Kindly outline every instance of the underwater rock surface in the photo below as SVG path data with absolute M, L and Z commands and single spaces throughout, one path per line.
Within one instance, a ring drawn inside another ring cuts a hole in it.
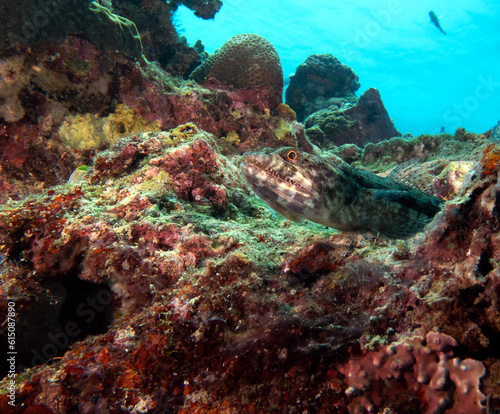
M 335 234 L 318 226 L 297 224 L 276 217 L 247 191 L 237 168 L 238 156 L 222 156 L 214 136 L 189 123 L 164 132 L 148 132 L 119 139 L 109 150 L 97 153 L 90 168 L 80 179 L 4 205 L 0 212 L 2 289 L 1 308 L 14 299 L 19 323 L 30 321 L 35 303 L 39 312 L 52 315 L 52 323 L 37 333 L 50 339 L 37 348 L 19 340 L 22 365 L 37 364 L 18 376 L 18 399 L 27 407 L 58 412 L 104 410 L 193 412 L 202 410 L 256 412 L 277 409 L 288 413 L 298 408 L 328 413 L 332 406 L 341 412 L 388 408 L 398 412 L 409 403 L 413 412 L 425 412 L 442 403 L 453 413 L 463 403 L 473 412 L 484 412 L 486 395 L 497 408 L 498 333 L 500 280 L 498 237 L 498 153 L 497 146 L 484 146 L 468 159 L 478 158 L 464 187 L 423 234 L 407 242 L 389 242 L 350 233 Z M 60 310 L 85 305 L 91 297 L 107 314 L 96 313 L 92 321 L 105 331 L 83 338 L 72 336 L 76 314 L 68 322 Z M 87 295 L 73 297 L 75 285 L 88 282 Z M 388 156 L 401 150 L 396 141 L 381 151 Z M 29 331 L 36 328 L 26 322 L 23 329 Z M 410 144 L 418 148 L 419 137 Z M 481 135 L 471 138 L 481 143 Z
M 376 143 L 397 136 L 401 136 L 400 132 L 396 130 L 384 106 L 377 89 L 371 87 L 361 95 L 359 99 L 339 100 L 333 101 L 331 106 L 313 113 L 305 121 L 306 133 L 312 142 L 323 148 L 348 144 L 353 144 L 362 147 L 369 143 Z
M 354 95 L 359 88 L 358 77 L 351 68 L 341 62 L 330 54 L 310 55 L 305 61 L 298 66 L 295 74 L 291 76 L 285 95 L 287 104 L 296 112 L 298 121 L 304 121 L 308 138 L 315 144 L 324 149 L 345 144 L 354 144 L 361 148 L 368 143 L 374 143 L 401 135 L 394 126 L 383 104 L 380 94 L 377 89 L 371 88 L 364 92 L 359 98 Z
M 335 147 L 318 155 L 337 154 L 356 167 L 383 174 L 402 162 L 418 157 L 433 179 L 439 195 L 448 202 L 423 232 L 406 241 L 385 241 L 369 235 L 337 232 L 311 223 L 292 223 L 268 208 L 248 190 L 238 167 L 243 151 L 292 145 L 316 153 L 288 105 L 276 105 L 269 88 L 257 86 L 236 89 L 212 80 L 205 86 L 181 78 L 152 63 L 136 63 L 120 52 L 100 50 L 87 40 L 72 36 L 62 41 L 51 40 L 9 51 L 0 68 L 2 101 L 0 127 L 0 309 L 5 316 L 10 302 L 15 302 L 16 340 L 15 412 L 38 413 L 104 412 L 179 413 L 205 412 L 224 413 L 308 412 L 483 413 L 500 410 L 500 183 L 500 148 L 485 135 L 458 130 L 455 135 L 426 135 Z M 1 380 L 0 412 L 12 412 L 7 391 L 10 378 Z M 7 326 L 0 327 L 0 343 L 7 344 Z M 4 358 L 0 366 L 3 378 L 10 370 Z M 169 64 L 183 66 L 179 56 Z
M 182 42 L 172 22 L 172 14 L 183 1 L 168 2 L 156 0 L 139 2 L 132 0 L 99 1 L 83 0 L 48 0 L 42 3 L 31 0 L 22 0 L 13 4 L 6 2 L 0 3 L 0 12 L 4 19 L 4 23 L 0 28 L 0 53 L 18 45 L 26 46 L 36 44 L 41 41 L 54 39 L 63 40 L 69 35 L 78 36 L 88 41 L 101 50 L 121 51 L 138 60 L 146 59 L 156 61 L 166 70 L 174 75 L 187 77 L 192 70 L 202 62 L 197 51 Z M 194 10 L 196 15 L 205 18 L 212 18 L 222 5 L 220 0 L 213 1 L 184 1 L 185 5 Z
M 170 8 L 175 11 L 180 4 L 184 4 L 187 7 L 195 12 L 195 15 L 204 19 L 209 19 L 214 18 L 215 14 L 219 11 L 223 3 L 221 0 L 170 0 L 166 2 Z
M 0 28 L 0 52 L 16 44 L 27 45 L 54 38 L 61 40 L 72 34 L 82 34 L 83 38 L 102 48 L 110 50 L 121 50 L 136 58 L 142 58 L 142 43 L 136 25 L 132 21 L 113 13 L 109 2 L 102 2 L 87 0 L 55 0 L 42 2 L 30 0 L 21 0 L 15 3 L 3 2 L 0 6 L 0 12 L 3 18 L 3 23 Z
M 336 58 L 330 54 L 316 54 L 307 57 L 305 61 L 298 66 L 295 73 L 290 78 L 290 82 L 285 95 L 285 101 L 289 105 L 296 111 L 298 120 L 302 121 L 310 115 L 318 110 L 328 107 L 330 98 L 336 98 L 355 97 L 355 92 L 360 88 L 359 78 L 350 67 L 342 63 Z

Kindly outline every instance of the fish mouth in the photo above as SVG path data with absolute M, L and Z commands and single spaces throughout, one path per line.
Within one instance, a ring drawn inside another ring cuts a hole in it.
M 268 155 L 263 155 L 248 153 L 244 155 L 244 162 L 240 163 L 240 168 L 247 182 L 257 194 L 262 194 L 264 189 L 266 194 L 271 191 L 289 201 L 295 201 L 308 199 L 317 198 L 317 194 L 314 190 L 312 181 L 305 177 L 296 170 L 294 177 L 285 176 L 270 165 Z

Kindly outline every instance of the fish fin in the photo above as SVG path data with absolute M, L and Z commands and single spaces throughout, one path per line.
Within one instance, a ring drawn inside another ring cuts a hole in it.
M 373 228 L 372 232 L 377 234 L 383 238 L 392 239 L 406 239 L 411 237 L 423 230 L 426 225 L 433 219 L 435 212 L 431 217 L 421 216 L 417 218 L 402 222 L 398 225 L 391 221 L 391 225 L 387 227 L 382 226 L 377 228 Z M 418 208 L 418 200 L 415 199 L 405 191 L 397 190 L 375 190 L 373 193 L 376 201 L 380 201 L 385 199 L 390 201 L 399 203 L 407 206 L 411 204 Z
M 382 230 L 378 230 L 378 235 L 383 238 L 390 239 L 407 239 L 413 236 L 419 232 L 423 231 L 424 227 L 433 219 L 426 218 L 424 219 L 418 219 L 408 222 L 403 225 L 399 226 L 394 226 L 391 228 L 384 229 Z
M 420 164 L 420 160 L 417 158 L 413 158 L 397 166 L 391 171 L 387 177 L 392 180 L 406 185 L 410 187 L 434 196 L 437 192 L 434 181 L 434 177 Z
M 294 213 L 280 205 L 273 203 L 268 203 L 273 209 L 282 215 L 286 218 L 294 222 L 299 222 L 303 220 L 303 217 L 298 214 Z

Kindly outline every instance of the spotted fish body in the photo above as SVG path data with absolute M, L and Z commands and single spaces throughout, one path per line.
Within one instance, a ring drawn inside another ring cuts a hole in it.
M 286 217 L 295 221 L 305 218 L 317 223 L 343 231 L 370 232 L 390 239 L 402 239 L 410 237 L 422 230 L 441 208 L 443 204 L 442 200 L 399 182 L 352 167 L 339 158 L 324 158 L 290 148 L 275 150 L 269 150 L 256 153 L 246 153 L 240 166 L 247 182 L 257 195 L 271 207 Z

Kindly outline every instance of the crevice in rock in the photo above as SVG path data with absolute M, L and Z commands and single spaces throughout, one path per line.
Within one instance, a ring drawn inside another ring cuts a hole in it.
M 57 278 L 47 279 L 39 284 L 43 287 L 38 297 L 25 305 L 21 305 L 21 298 L 18 302 L 16 320 L 16 367 L 18 372 L 37 365 L 51 364 L 55 358 L 63 356 L 75 342 L 83 340 L 89 336 L 105 333 L 108 329 L 113 320 L 113 314 L 116 303 L 114 296 L 109 287 L 103 283 L 94 283 L 79 279 L 77 273 L 69 273 Z M 0 366 L 0 379 L 8 373 L 8 366 L 3 360 Z M 0 336 L 1 344 L 7 344 L 6 330 Z
M 493 256 L 493 252 L 490 246 L 486 250 L 481 253 L 478 263 L 476 267 L 477 272 L 482 276 L 486 277 L 494 268 L 491 262 L 491 260 Z

